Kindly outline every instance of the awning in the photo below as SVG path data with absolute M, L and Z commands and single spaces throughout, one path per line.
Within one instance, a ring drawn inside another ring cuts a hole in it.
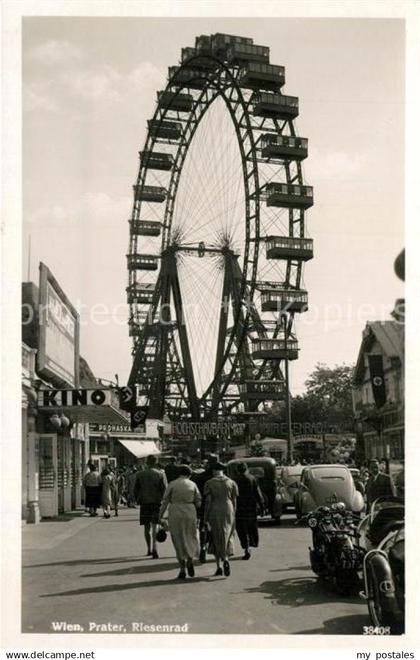
M 132 439 L 128 440 L 119 438 L 119 442 L 129 451 L 137 458 L 141 458 L 145 457 L 149 455 L 154 455 L 161 454 L 161 452 L 154 441 L 148 440 L 138 440 Z
M 40 410 L 51 412 L 52 415 L 55 412 L 62 413 L 72 420 L 74 422 L 82 423 L 117 424 L 128 423 L 129 419 L 127 413 L 112 406 L 104 406 L 63 406 L 59 408 L 55 408 L 51 407 L 47 408 L 40 408 Z

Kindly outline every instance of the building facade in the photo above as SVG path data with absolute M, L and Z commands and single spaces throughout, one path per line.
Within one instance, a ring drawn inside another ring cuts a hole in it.
M 389 321 L 368 322 L 362 334 L 362 341 L 353 378 L 353 405 L 356 423 L 359 455 L 364 459 L 376 458 L 388 462 L 391 471 L 399 471 L 404 457 L 404 324 L 400 321 Z
M 60 410 L 49 412 L 40 408 L 38 398 L 40 390 L 58 387 L 79 387 L 79 323 L 78 314 L 45 264 L 40 264 L 40 277 L 39 286 L 32 282 L 23 283 L 22 290 L 22 519 L 29 523 L 38 523 L 42 517 L 53 517 L 80 507 L 83 499 L 82 479 L 89 454 L 89 431 L 87 423 L 75 422 Z

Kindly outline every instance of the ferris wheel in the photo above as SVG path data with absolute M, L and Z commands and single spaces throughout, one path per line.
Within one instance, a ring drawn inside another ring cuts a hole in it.
M 303 181 L 302 162 L 308 155 L 308 139 L 297 136 L 293 122 L 299 114 L 299 98 L 281 93 L 286 80 L 284 67 L 269 63 L 269 47 L 254 44 L 252 39 L 223 34 L 196 37 L 195 46 L 182 49 L 180 64 L 169 67 L 167 88 L 157 92 L 156 110 L 148 123 L 147 139 L 140 156 L 130 227 L 127 300 L 130 307 L 129 332 L 133 340 L 133 363 L 129 381 L 150 405 L 150 416 L 198 420 L 239 413 L 253 413 L 285 397 L 284 366 L 299 356 L 294 316 L 307 310 L 308 296 L 303 284 L 303 264 L 313 257 L 313 242 L 305 230 L 305 211 L 313 205 L 313 189 Z

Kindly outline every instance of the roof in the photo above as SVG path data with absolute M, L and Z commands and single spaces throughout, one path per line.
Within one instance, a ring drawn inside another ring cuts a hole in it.
M 376 340 L 380 345 L 384 355 L 390 358 L 398 357 L 402 363 L 404 360 L 404 324 L 392 320 L 382 321 L 368 322 L 363 332 L 363 337 L 356 365 L 353 376 L 353 383 L 360 382 L 363 378 L 364 371 L 365 367 L 364 362 L 364 355 L 369 352 L 372 345 Z
M 99 384 L 93 373 L 86 360 L 81 356 L 79 358 L 79 379 L 81 387 L 87 387 L 91 386 L 95 387 Z

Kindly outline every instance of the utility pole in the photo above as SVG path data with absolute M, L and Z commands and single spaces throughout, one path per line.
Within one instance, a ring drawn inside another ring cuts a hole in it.
M 285 381 L 286 393 L 285 406 L 287 430 L 287 458 L 289 465 L 293 460 L 293 441 L 292 434 L 291 411 L 290 399 L 289 380 L 289 366 L 287 340 L 287 318 L 286 313 L 282 315 L 284 338 L 284 344 L 286 356 L 285 361 Z

